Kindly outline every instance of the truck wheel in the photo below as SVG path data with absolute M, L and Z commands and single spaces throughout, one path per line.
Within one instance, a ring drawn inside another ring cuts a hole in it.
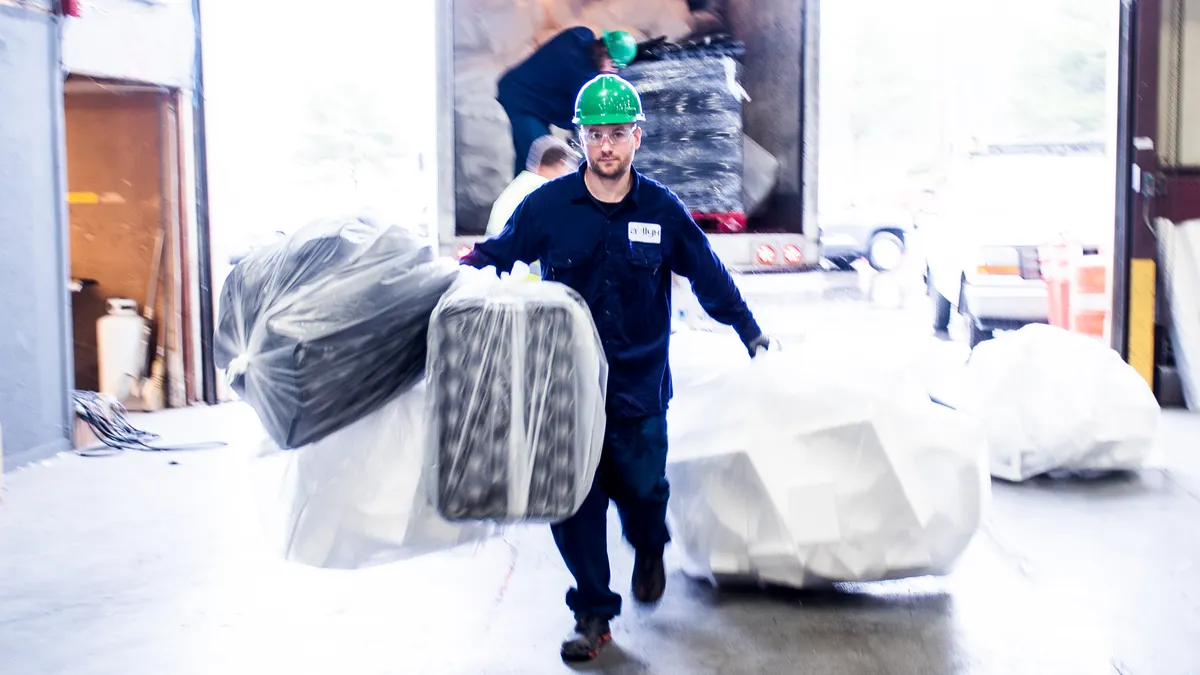
M 869 242 L 867 259 L 871 266 L 878 271 L 883 272 L 891 271 L 899 267 L 906 249 L 903 240 L 894 233 L 887 231 L 881 231 L 874 234 Z

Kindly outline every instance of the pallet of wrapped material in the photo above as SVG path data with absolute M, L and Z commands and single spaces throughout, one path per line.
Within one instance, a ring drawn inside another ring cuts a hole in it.
M 635 162 L 638 170 L 672 189 L 691 211 L 704 213 L 744 213 L 743 190 L 743 157 L 744 147 L 742 113 L 743 92 L 738 82 L 740 66 L 729 57 L 707 57 L 702 55 L 691 58 L 637 62 L 622 73 L 639 91 L 647 119 L 640 125 L 646 130 Z
M 1161 415 L 1159 404 L 1145 381 L 1118 353 L 1091 337 L 1042 324 L 1034 324 L 977 345 L 967 363 L 957 408 L 983 421 L 989 447 L 991 475 L 1014 483 L 1053 471 L 1096 471 L 1137 470 L 1144 465 L 1155 447 Z
M 452 524 L 441 518 L 429 499 L 428 481 L 433 475 L 426 468 L 425 431 L 426 386 L 422 382 L 374 412 L 312 444 L 286 451 L 269 440 L 264 442 L 254 465 L 264 529 L 272 549 L 286 560 L 320 568 L 353 569 L 384 564 L 473 543 L 484 542 L 495 530 L 482 524 Z
M 429 335 L 429 448 L 436 478 L 434 500 L 443 516 L 452 521 L 557 522 L 575 514 L 590 489 L 600 457 L 603 439 L 607 364 L 596 328 L 582 298 L 566 286 L 552 282 L 532 281 L 522 274 L 498 279 L 488 270 L 450 291 L 434 312 Z
M 977 530 L 991 495 L 986 466 L 986 443 L 978 420 L 931 401 L 914 366 L 921 358 L 897 359 L 888 354 L 873 359 L 861 350 L 827 345 L 788 346 L 749 361 L 735 336 L 683 332 L 671 338 L 675 395 L 669 415 L 671 451 L 667 470 L 672 492 L 669 513 L 675 546 L 682 550 L 687 574 L 716 581 L 751 582 L 800 588 L 831 583 L 876 581 L 949 572 Z

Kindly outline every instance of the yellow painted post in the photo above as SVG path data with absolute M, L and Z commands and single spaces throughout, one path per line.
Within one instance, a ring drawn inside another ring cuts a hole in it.
M 1154 385 L 1156 281 L 1156 263 L 1153 259 L 1133 258 L 1131 262 L 1129 297 L 1128 350 L 1128 362 L 1145 380 L 1152 389 Z

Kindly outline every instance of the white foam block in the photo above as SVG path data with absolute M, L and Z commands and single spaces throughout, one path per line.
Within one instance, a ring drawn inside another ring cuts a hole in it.
M 990 494 L 986 445 L 979 421 L 930 401 L 917 366 L 924 356 L 915 352 L 907 358 L 861 350 L 849 345 L 812 344 L 770 353 L 751 362 L 734 336 L 686 331 L 671 338 L 675 396 L 669 415 L 671 442 L 668 469 L 673 491 L 669 509 L 674 545 L 682 550 L 687 573 L 716 580 L 730 578 L 798 587 L 840 581 L 873 581 L 948 572 L 978 529 Z

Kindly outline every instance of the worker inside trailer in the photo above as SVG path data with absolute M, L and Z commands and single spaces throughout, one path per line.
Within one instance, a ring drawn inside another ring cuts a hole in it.
M 609 500 L 616 502 L 625 537 L 636 553 L 631 592 L 638 603 L 651 604 L 659 602 L 667 584 L 662 554 L 669 539 L 666 516 L 669 487 L 666 475 L 667 437 L 666 412 L 672 389 L 668 362 L 672 274 L 689 278 L 696 296 L 711 318 L 734 328 L 752 357 L 769 345 L 733 280 L 686 207 L 668 188 L 636 172 L 631 165 L 643 135 L 637 123 L 645 119 L 640 98 L 633 86 L 616 75 L 602 74 L 585 84 L 576 98 L 574 119 L 587 160 L 576 174 L 545 184 L 528 196 L 517 208 L 499 236 L 480 243 L 461 261 L 477 268 L 511 269 L 515 262 L 541 261 L 544 278 L 565 284 L 582 295 L 595 321 L 609 366 L 604 444 L 595 482 L 577 514 L 551 527 L 555 542 L 576 583 L 565 598 L 576 619 L 574 634 L 560 646 L 564 661 L 591 661 L 611 638 L 610 621 L 621 612 L 622 597 L 611 590 L 606 528 Z
M 550 124 L 566 130 L 573 128 L 572 117 L 574 100 L 582 85 L 600 73 L 614 73 L 633 61 L 637 53 L 637 44 L 633 37 L 626 31 L 606 31 L 598 40 L 591 28 L 575 27 L 563 31 L 547 42 L 524 61 L 511 69 L 498 81 L 497 99 L 510 119 L 515 156 L 514 177 L 520 173 L 534 141 L 550 133 Z
M 500 194 L 493 205 L 486 231 L 488 236 L 495 236 L 500 233 L 519 204 L 533 191 L 550 181 L 572 173 L 577 170 L 581 158 L 566 142 L 551 135 L 546 135 L 535 140 L 531 147 L 525 162 L 525 168 Z

